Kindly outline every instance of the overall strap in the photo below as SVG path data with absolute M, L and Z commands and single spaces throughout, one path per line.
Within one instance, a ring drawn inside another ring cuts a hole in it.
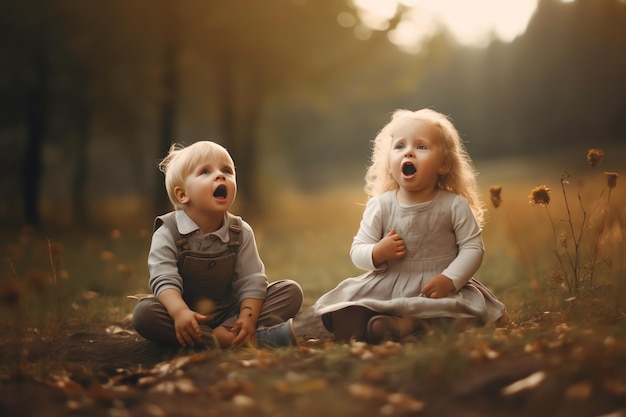
M 241 245 L 242 223 L 241 217 L 233 215 L 228 212 L 229 224 L 229 241 L 228 245 L 232 252 L 235 253 L 237 252 L 240 245 Z
M 162 224 L 166 225 L 172 234 L 179 252 L 190 249 L 187 238 L 183 236 L 179 233 L 175 216 L 176 212 L 174 211 L 161 216 L 156 218 L 154 224 L 154 231 L 156 231 Z

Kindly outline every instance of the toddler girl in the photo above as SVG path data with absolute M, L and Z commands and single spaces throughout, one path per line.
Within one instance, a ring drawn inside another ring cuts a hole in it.
M 360 276 L 344 280 L 334 289 L 322 296 L 314 306 L 315 314 L 321 317 L 325 326 L 340 341 L 354 339 L 377 343 L 386 339 L 398 340 L 419 330 L 435 319 L 482 324 L 497 322 L 502 325 L 508 318 L 505 307 L 489 290 L 473 277 L 481 263 L 484 251 L 481 232 L 485 209 L 479 198 L 474 169 L 456 129 L 447 117 L 428 108 L 417 111 L 397 110 L 390 121 L 375 138 L 371 164 L 366 175 L 366 191 L 369 197 L 358 232 L 353 241 L 350 256 L 355 266 L 370 271 Z

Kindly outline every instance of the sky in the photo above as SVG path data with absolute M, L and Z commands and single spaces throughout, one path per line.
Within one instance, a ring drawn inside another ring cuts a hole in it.
M 345 13 L 337 17 L 341 25 L 354 28 L 357 38 L 366 39 L 376 30 L 388 30 L 389 20 L 399 13 L 401 18 L 397 27 L 387 33 L 390 41 L 407 52 L 418 53 L 425 42 L 438 31 L 440 26 L 445 26 L 458 42 L 464 45 L 479 47 L 487 46 L 494 37 L 507 43 L 523 33 L 537 6 L 537 0 L 352 0 L 356 16 Z

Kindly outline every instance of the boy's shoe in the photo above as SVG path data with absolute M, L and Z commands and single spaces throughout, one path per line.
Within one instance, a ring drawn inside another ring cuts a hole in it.
M 408 336 L 414 332 L 414 324 L 412 318 L 407 318 L 388 315 L 376 315 L 368 320 L 366 337 L 368 342 L 373 344 L 377 344 L 388 340 L 397 342 L 401 341 L 404 337 Z
M 257 329 L 256 334 L 256 342 L 258 347 L 273 347 L 296 346 L 297 344 L 295 333 L 293 326 L 293 319 L 290 319 L 282 323 L 266 328 Z

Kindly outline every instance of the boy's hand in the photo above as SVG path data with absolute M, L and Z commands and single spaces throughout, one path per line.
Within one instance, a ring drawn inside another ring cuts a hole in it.
M 202 336 L 199 323 L 206 321 L 208 317 L 193 311 L 187 308 L 188 309 L 182 309 L 173 316 L 175 327 L 176 337 L 181 346 L 193 346 L 197 343 L 202 344 L 201 336 Z
M 455 287 L 451 279 L 444 275 L 440 274 L 432 278 L 422 289 L 422 294 L 429 298 L 442 298 L 446 296 L 451 292 L 455 291 Z
M 234 346 L 245 344 L 253 341 L 256 335 L 256 319 L 249 317 L 242 317 L 240 316 L 235 324 L 231 330 L 236 335 L 232 342 Z
M 379 266 L 386 261 L 394 259 L 400 259 L 406 255 L 406 247 L 400 235 L 396 233 L 394 229 L 393 229 L 377 243 L 375 245 L 372 252 L 372 259 L 375 266 Z

